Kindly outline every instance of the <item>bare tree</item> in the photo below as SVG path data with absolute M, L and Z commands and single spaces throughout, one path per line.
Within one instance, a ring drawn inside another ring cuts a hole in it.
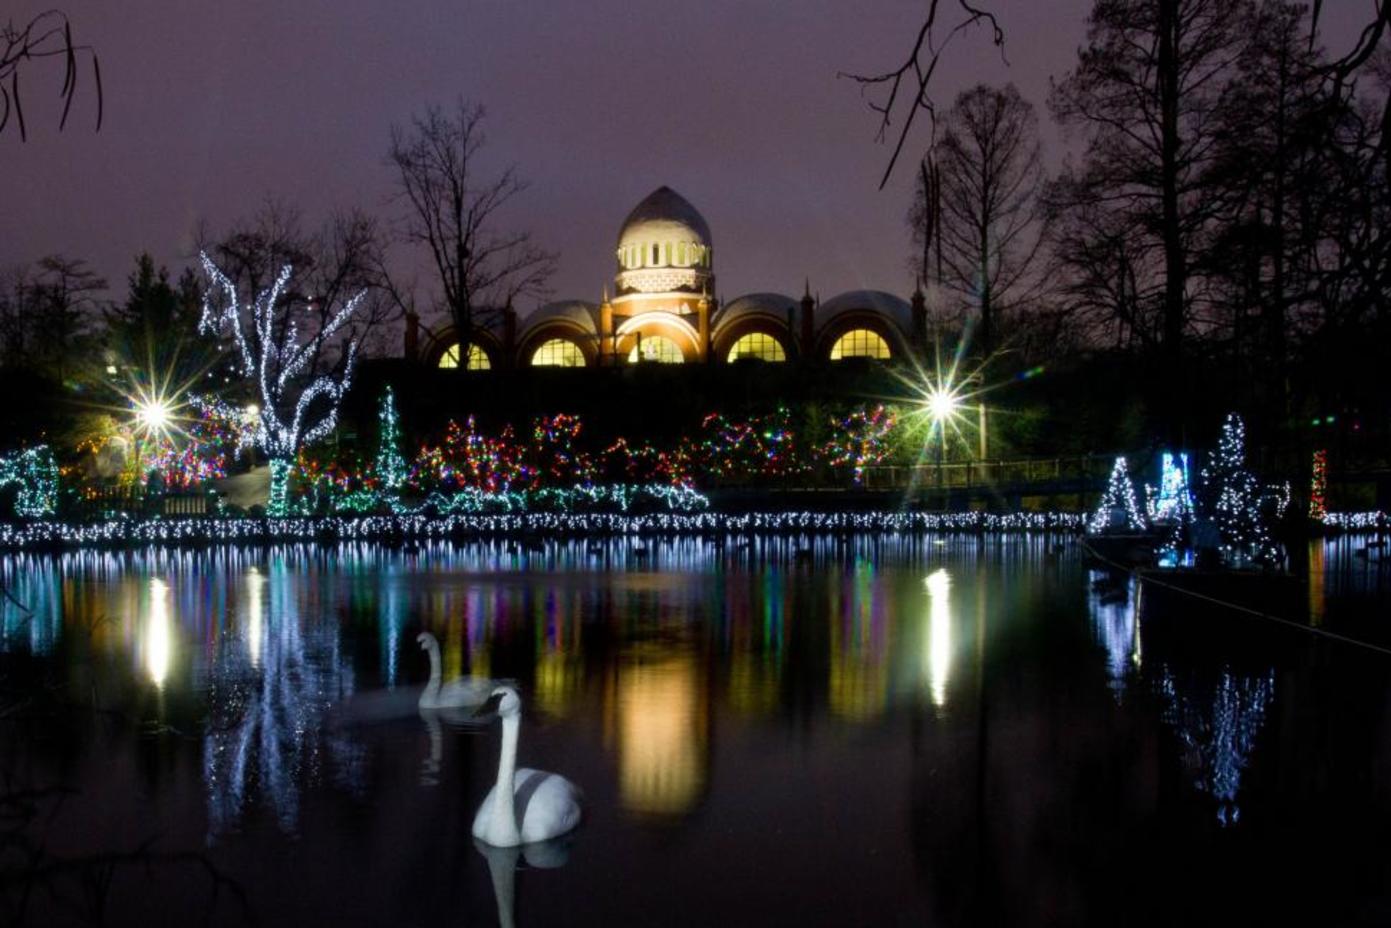
M 1035 272 L 1042 239 L 1039 194 L 1042 180 L 1041 147 L 1035 110 L 1011 83 L 1000 89 L 981 84 L 960 93 L 939 124 L 941 134 L 931 152 L 938 180 L 923 172 L 909 218 L 917 244 L 928 246 L 932 231 L 936 235 L 938 282 L 945 290 L 958 296 L 965 309 L 979 312 L 975 344 L 985 357 L 995 348 L 999 318 L 1019 310 L 1037 297 L 1041 281 Z M 920 279 L 931 278 L 931 256 L 925 246 L 921 251 Z M 928 204 L 937 201 L 937 217 L 930 217 Z
M 285 299 L 294 267 L 285 264 L 270 287 L 241 298 L 237 284 L 205 253 L 200 257 L 209 282 L 199 326 L 201 332 L 229 334 L 241 375 L 258 387 L 259 417 L 253 439 L 270 460 L 270 496 L 267 513 L 276 518 L 289 515 L 288 483 L 291 466 L 301 447 L 327 437 L 336 425 L 339 406 L 351 383 L 359 341 L 350 324 L 366 290 L 327 311 L 326 321 L 302 329 L 299 324 L 304 314 L 293 312 L 294 301 Z M 329 344 L 341 344 L 339 359 L 328 371 L 321 372 L 320 363 Z
M 504 231 L 497 228 L 498 213 L 528 186 L 511 166 L 495 177 L 484 177 L 479 155 L 487 140 L 482 128 L 484 107 L 459 100 L 452 114 L 431 106 L 407 128 L 393 125 L 388 160 L 398 170 L 401 195 L 411 207 L 405 229 L 406 241 L 428 248 L 445 311 L 462 345 L 469 345 L 475 327 L 485 323 L 478 315 L 484 307 L 501 307 L 524 295 L 543 295 L 556 266 L 556 256 L 535 244 L 528 232 Z
M 875 74 L 838 74 L 857 83 L 872 94 L 869 105 L 880 117 L 876 141 L 885 142 L 896 116 L 902 116 L 893 150 L 879 185 L 880 190 L 886 184 L 904 147 L 913 124 L 919 112 L 925 112 L 935 121 L 935 104 L 930 93 L 930 83 L 944 51 L 957 36 L 973 27 L 984 26 L 989 28 L 994 46 L 1003 48 L 1004 33 L 996 17 L 981 5 L 970 0 L 954 0 L 959 17 L 949 27 L 937 21 L 942 0 L 927 0 L 927 9 L 912 46 L 902 64 L 889 71 Z
M 1157 269 L 1157 276 L 1137 284 L 1158 294 L 1162 353 L 1165 367 L 1178 378 L 1185 337 L 1191 326 L 1197 294 L 1190 291 L 1190 269 L 1223 206 L 1210 181 L 1209 169 L 1215 154 L 1216 125 L 1229 75 L 1241 47 L 1239 26 L 1249 4 L 1227 0 L 1097 0 L 1089 18 L 1088 45 L 1080 50 L 1077 67 L 1052 89 L 1051 107 L 1062 124 L 1085 132 L 1086 148 L 1081 166 L 1070 166 L 1052 189 L 1053 205 L 1060 210 L 1085 209 L 1112 213 L 1104 225 L 1129 224 L 1125 237 L 1157 251 L 1158 262 L 1141 257 L 1131 266 Z M 1155 395 L 1168 428 L 1176 428 L 1182 401 L 1168 385 Z M 1149 303 L 1147 291 L 1136 297 Z
M 0 28 L 0 134 L 5 130 L 13 114 L 21 140 L 28 138 L 20 84 L 21 63 L 60 57 L 64 63 L 64 78 L 60 93 L 64 105 L 59 126 L 64 129 L 77 88 L 79 77 L 78 58 L 85 56 L 90 60 L 97 101 L 96 128 L 101 129 L 104 100 L 98 59 L 92 47 L 74 42 L 70 23 L 66 14 L 58 10 L 47 10 L 20 26 L 12 20 Z
M 213 234 L 205 225 L 194 233 L 199 249 L 214 258 L 218 267 L 242 292 L 256 294 L 269 290 L 285 265 L 295 268 L 294 285 L 279 296 L 288 311 L 279 316 L 277 325 L 310 325 L 316 332 L 328 323 L 335 310 L 355 295 L 366 290 L 345 336 L 355 337 L 366 350 L 400 314 L 380 285 L 384 236 L 375 218 L 357 210 L 334 214 L 318 228 L 307 231 L 299 209 L 272 197 L 252 216 L 240 221 L 221 234 Z M 333 350 L 341 340 L 330 340 L 320 344 L 311 368 L 315 370 L 337 362 Z M 275 332 L 277 339 L 285 336 L 283 331 Z

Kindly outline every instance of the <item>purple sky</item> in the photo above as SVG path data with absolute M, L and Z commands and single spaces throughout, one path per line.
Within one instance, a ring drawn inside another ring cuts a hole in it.
M 0 139 L 0 266 L 59 252 L 88 259 L 120 296 L 135 253 L 145 248 L 173 269 L 183 265 L 199 218 L 219 229 L 250 213 L 269 194 L 299 205 L 309 221 L 351 206 L 394 216 L 393 175 L 383 163 L 389 128 L 429 103 L 448 104 L 460 95 L 488 105 L 489 155 L 496 165 L 514 162 L 532 185 L 503 220 L 560 253 L 555 296 L 596 299 L 613 274 L 615 236 L 626 212 L 654 187 L 667 183 L 690 199 L 712 225 L 719 293 L 726 298 L 757 289 L 799 293 L 805 276 L 824 297 L 855 287 L 908 291 L 906 211 L 916 150 L 884 191 L 875 190 L 889 150 L 873 143 L 875 116 L 837 71 L 883 71 L 907 52 L 924 0 L 708 0 L 643 4 L 610 0 L 368 2 L 364 0 L 179 0 L 72 5 L 76 37 L 98 46 L 106 92 L 105 127 L 93 134 L 94 96 L 82 92 L 66 132 L 57 133 L 59 69 L 24 73 L 28 143 L 9 128 Z M 970 83 L 1012 81 L 1041 109 L 1050 164 L 1058 159 L 1059 142 L 1045 114 L 1048 80 L 1071 67 L 1091 0 L 992 0 L 1007 32 L 1007 66 L 980 31 L 955 46 L 935 85 L 941 101 Z M 1338 0 L 1325 11 L 1327 43 L 1341 49 L 1372 10 L 1372 0 Z M 49 4 L 20 2 L 12 12 L 17 21 Z

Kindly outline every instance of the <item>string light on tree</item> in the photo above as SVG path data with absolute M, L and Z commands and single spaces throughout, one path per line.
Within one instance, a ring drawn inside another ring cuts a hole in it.
M 206 334 L 228 331 L 233 339 L 242 376 L 255 379 L 260 400 L 254 438 L 270 461 L 271 486 L 268 513 L 275 518 L 289 514 L 288 481 L 298 449 L 326 436 L 335 428 L 340 401 L 350 385 L 360 340 L 350 333 L 334 374 L 315 374 L 312 366 L 351 321 L 366 291 L 359 292 L 334 313 L 313 334 L 301 340 L 297 321 L 289 316 L 284 294 L 293 269 L 285 264 L 272 287 L 254 296 L 244 311 L 236 286 L 204 252 L 200 257 L 211 285 L 204 299 L 199 331 Z M 214 307 L 213 292 L 219 288 L 225 296 L 225 305 Z
M 1238 415 L 1230 413 L 1224 422 L 1218 445 L 1203 473 L 1204 486 L 1212 498 L 1212 514 L 1221 538 L 1221 551 L 1226 561 L 1234 567 L 1251 562 L 1270 565 L 1278 558 L 1278 550 L 1270 537 L 1262 507 L 1263 495 L 1254 476 L 1245 466 L 1245 436 L 1244 423 Z
M 1320 449 L 1313 452 L 1311 481 L 1309 501 L 1309 518 L 1315 521 L 1324 522 L 1328 514 L 1326 502 L 1327 482 L 1327 449 Z
M 47 445 L 40 445 L 0 458 L 0 489 L 14 483 L 19 488 L 15 500 L 15 514 L 26 519 L 43 519 L 56 514 L 59 484 L 59 470 L 51 450 Z
M 1128 472 L 1126 457 L 1120 456 L 1115 460 L 1108 484 L 1100 503 L 1088 522 L 1088 529 L 1094 533 L 1117 528 L 1129 531 L 1145 531 L 1147 523 L 1137 504 L 1134 487 Z M 1116 513 L 1123 513 L 1123 521 L 1117 517 Z
M 388 386 L 383 395 L 379 410 L 379 427 L 377 455 L 374 464 L 374 470 L 383 490 L 389 493 L 400 493 L 407 478 L 407 466 L 400 450 L 401 434 L 399 418 L 392 389 Z

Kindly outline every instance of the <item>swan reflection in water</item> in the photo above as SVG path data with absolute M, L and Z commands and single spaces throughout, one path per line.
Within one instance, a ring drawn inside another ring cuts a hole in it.
M 558 869 L 568 863 L 572 838 L 568 834 L 551 840 L 521 846 L 496 847 L 476 838 L 474 844 L 478 851 L 487 861 L 497 906 L 499 925 L 503 928 L 511 928 L 515 925 L 516 875 L 520 865 L 535 869 Z

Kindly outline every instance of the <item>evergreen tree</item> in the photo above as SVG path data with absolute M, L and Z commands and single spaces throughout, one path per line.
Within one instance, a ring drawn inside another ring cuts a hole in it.
M 392 389 L 388 386 L 383 395 L 379 409 L 379 426 L 377 450 L 373 468 L 383 490 L 393 493 L 399 493 L 404 484 L 407 466 L 400 449 L 401 441 L 401 429 Z
M 1130 531 L 1143 531 L 1147 526 L 1146 519 L 1137 506 L 1135 490 L 1129 474 L 1125 457 L 1116 457 L 1107 487 L 1100 503 L 1090 519 L 1089 527 L 1092 532 L 1098 532 L 1110 528 L 1123 528 Z M 1112 513 L 1124 513 L 1123 525 L 1117 517 Z
M 175 287 L 166 268 L 156 266 L 150 254 L 143 253 L 136 257 L 136 268 L 128 278 L 128 293 L 125 301 L 106 310 L 106 343 L 111 354 L 110 363 L 120 369 L 124 376 L 154 393 L 168 395 L 196 384 L 218 356 L 216 346 L 197 332 L 201 309 L 201 288 L 191 270 L 186 270 Z
M 1241 566 L 1248 563 L 1272 564 L 1276 559 L 1277 553 L 1267 527 L 1261 490 L 1255 477 L 1245 466 L 1245 425 L 1238 415 L 1230 413 L 1224 423 L 1218 445 L 1203 473 L 1205 488 L 1208 494 L 1208 508 L 1221 537 L 1223 557 L 1230 566 Z

